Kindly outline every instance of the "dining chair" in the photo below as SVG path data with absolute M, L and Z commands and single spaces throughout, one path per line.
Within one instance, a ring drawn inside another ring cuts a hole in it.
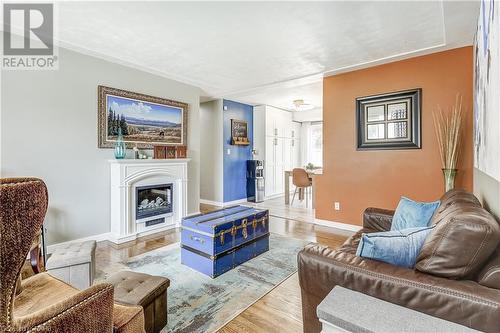
M 293 205 L 293 202 L 296 194 L 298 190 L 304 190 L 305 194 L 306 203 L 306 207 L 308 207 L 308 193 L 307 189 L 311 187 L 312 185 L 312 180 L 310 179 L 308 174 L 305 169 L 299 168 L 294 168 L 292 172 L 292 182 L 295 187 L 295 190 L 292 198 L 291 205 Z

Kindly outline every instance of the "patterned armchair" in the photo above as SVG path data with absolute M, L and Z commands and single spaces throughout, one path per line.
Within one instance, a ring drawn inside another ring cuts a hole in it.
M 35 178 L 16 178 L 12 179 L 0 179 L 0 332 L 87 332 L 91 333 L 110 332 L 144 332 L 144 317 L 142 308 L 137 306 L 121 306 L 113 303 L 113 286 L 109 284 L 99 284 L 82 291 L 78 290 L 46 273 L 37 274 L 25 280 L 18 287 L 17 282 L 25 259 L 42 225 L 48 204 L 48 194 L 44 182 Z M 16 294 L 16 289 L 20 287 L 21 291 Z

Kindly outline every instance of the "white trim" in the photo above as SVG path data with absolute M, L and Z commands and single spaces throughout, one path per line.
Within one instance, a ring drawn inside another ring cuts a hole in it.
M 180 226 L 178 223 L 172 223 L 174 224 L 170 224 L 152 229 L 143 231 L 128 235 L 124 236 L 114 235 L 115 234 L 110 234 L 107 240 L 113 243 L 117 244 L 121 244 L 137 240 L 137 239 L 142 237 L 151 235 L 165 231 L 177 228 Z
M 324 220 L 315 218 L 313 224 L 339 229 L 344 230 L 355 232 L 356 232 L 362 229 L 362 226 L 355 225 L 339 222 L 327 220 Z
M 339 74 L 372 67 L 408 59 L 431 54 L 445 51 L 470 45 L 470 44 L 463 45 L 459 44 L 447 44 L 444 42 L 428 47 L 419 49 L 401 53 L 396 54 L 360 63 L 325 71 L 322 76 L 326 77 L 333 76 Z
M 243 198 L 245 199 L 234 200 L 234 201 L 225 202 L 221 205 L 224 207 L 238 204 L 242 203 L 246 203 L 248 202 L 247 198 Z
M 206 204 L 209 205 L 222 207 L 223 205 L 223 203 L 221 202 L 213 201 L 199 198 L 201 199 L 198 201 L 202 204 Z
M 207 204 L 209 205 L 221 207 L 225 207 L 229 206 L 248 202 L 247 198 L 245 198 L 241 199 L 227 202 L 221 202 L 208 200 L 204 199 L 200 199 L 199 202 L 203 204 Z
M 111 233 L 107 232 L 109 233 L 104 233 L 90 236 L 77 239 L 63 242 L 54 244 L 47 246 L 47 254 L 51 254 L 57 246 L 64 245 L 71 243 L 86 242 L 84 241 L 94 240 L 97 242 L 108 240 L 110 239 Z
M 274 194 L 267 196 L 266 196 L 264 200 L 266 200 L 275 199 L 280 197 L 284 197 L 284 192 L 282 193 Z M 292 187 L 293 186 L 290 186 L 290 190 Z
M 185 217 L 187 217 L 201 214 L 201 211 L 195 211 L 197 212 L 192 212 L 187 214 Z

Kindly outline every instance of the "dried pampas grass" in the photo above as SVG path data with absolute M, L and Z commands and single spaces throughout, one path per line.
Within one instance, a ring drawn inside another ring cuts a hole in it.
M 457 94 L 455 105 L 452 107 L 451 112 L 444 112 L 439 105 L 437 111 L 433 113 L 434 123 L 441 159 L 443 169 L 457 169 L 458 162 L 460 157 L 460 153 L 462 149 L 462 133 L 465 121 L 465 113 L 463 109 L 462 98 L 461 94 Z

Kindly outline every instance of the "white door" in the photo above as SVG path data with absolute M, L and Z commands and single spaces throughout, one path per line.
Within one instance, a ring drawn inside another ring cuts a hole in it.
M 274 159 L 275 151 L 275 138 L 271 136 L 266 136 L 266 149 L 264 166 L 265 168 L 264 174 L 265 180 L 265 195 L 268 196 L 275 194 L 275 183 L 274 179 L 275 171 L 274 172 L 275 166 L 275 157 Z
M 292 168 L 296 168 L 303 167 L 302 165 L 301 167 L 300 152 L 300 140 L 298 139 L 292 139 L 291 159 Z
M 291 137 L 296 139 L 300 139 L 300 133 L 302 124 L 298 122 L 292 121 L 291 133 Z
M 275 112 L 274 112 L 268 108 L 266 108 L 266 136 L 274 136 L 275 134 L 276 119 L 276 115 Z
M 283 153 L 284 157 L 284 169 L 286 170 L 290 170 L 293 168 L 292 157 L 293 149 L 292 144 L 293 139 L 288 138 L 284 138 L 284 149 Z
M 275 138 L 275 174 L 274 172 L 275 177 L 274 182 L 275 182 L 275 186 L 274 190 L 275 194 L 280 194 L 284 192 L 284 173 L 285 169 L 284 160 L 284 138 Z

